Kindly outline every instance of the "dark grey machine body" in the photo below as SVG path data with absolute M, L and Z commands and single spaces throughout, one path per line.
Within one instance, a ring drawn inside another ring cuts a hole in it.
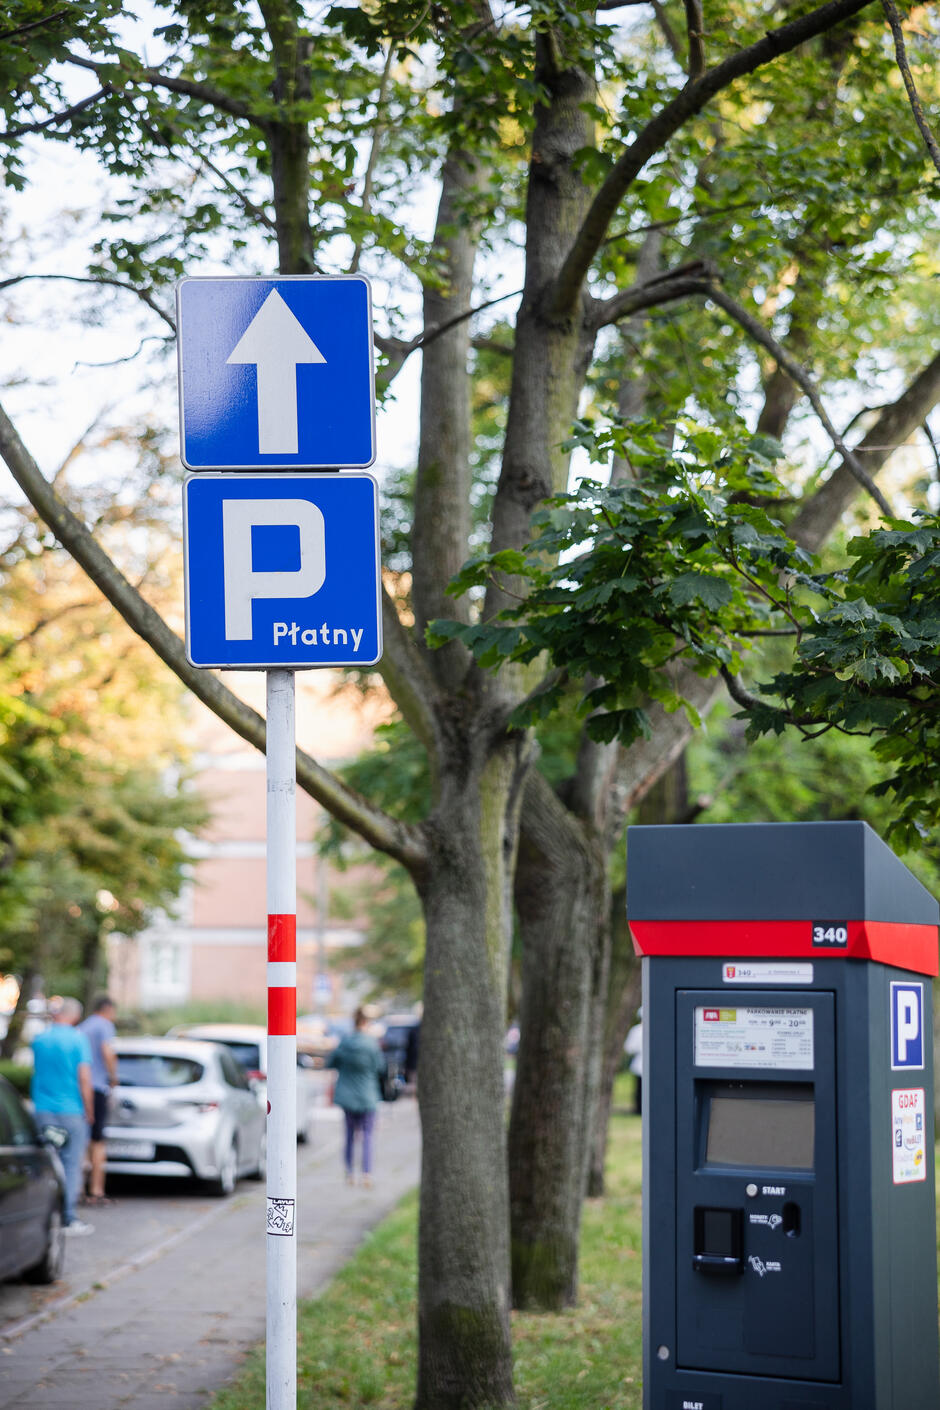
M 808 954 L 800 982 L 767 981 L 767 952 L 758 950 L 755 982 L 728 981 L 728 955 L 650 954 L 643 958 L 644 1400 L 645 1410 L 940 1410 L 933 1109 L 932 982 L 927 974 L 861 959 Z M 737 869 L 721 862 L 720 829 L 706 829 L 698 872 L 690 828 L 682 828 L 683 868 L 701 894 L 690 908 L 681 873 L 667 886 L 668 865 L 652 868 L 650 889 L 636 879 L 636 862 L 677 829 L 630 829 L 647 835 L 629 852 L 628 899 L 632 888 L 644 919 L 715 920 L 731 905 L 733 916 L 760 919 L 761 902 L 749 867 L 747 900 L 737 912 L 724 893 Z M 711 1017 L 744 1009 L 812 1034 L 810 1058 L 750 1066 L 746 1050 L 720 1066 L 695 1048 Z M 936 916 L 936 906 L 911 877 L 913 902 L 900 891 L 885 902 L 885 888 L 855 878 L 861 901 L 826 903 L 824 862 L 813 854 L 821 891 L 803 906 L 807 915 L 858 917 L 876 907 L 879 921 L 922 922 Z M 892 1068 L 892 985 L 922 989 L 922 1067 Z M 924 1177 L 897 1182 L 895 1110 L 916 1105 L 922 1118 Z M 788 898 L 777 888 L 764 919 L 787 919 Z M 846 890 L 844 865 L 833 868 L 834 884 Z M 810 856 L 802 824 L 797 849 Z M 801 965 L 787 956 L 781 973 Z M 816 852 L 827 836 L 815 833 Z M 759 844 L 749 863 L 759 866 Z
M 923 983 L 927 1002 L 931 986 L 926 977 L 856 960 L 829 964 L 818 981 L 797 991 L 739 984 L 729 996 L 719 959 L 652 957 L 644 960 L 644 1316 L 647 1329 L 644 1404 L 647 1410 L 910 1410 L 939 1410 L 934 1181 L 893 1185 L 890 1111 L 892 1088 L 927 1087 L 932 1068 L 931 1025 L 926 1023 L 925 1071 L 921 1074 L 891 1073 L 889 1054 L 889 986 L 892 979 Z M 807 1086 L 812 1084 L 815 1120 L 813 1169 L 796 1171 L 786 1166 L 734 1170 L 708 1166 L 704 1158 L 706 1103 L 726 1084 Z M 692 1007 L 722 1004 L 814 1008 L 816 1041 L 813 1073 L 694 1067 L 692 1057 Z M 741 1210 L 744 1271 L 712 1276 L 693 1268 L 696 1207 Z M 926 1104 L 926 1148 L 934 1152 L 932 1081 Z M 762 1275 L 747 1260 L 781 1266 Z

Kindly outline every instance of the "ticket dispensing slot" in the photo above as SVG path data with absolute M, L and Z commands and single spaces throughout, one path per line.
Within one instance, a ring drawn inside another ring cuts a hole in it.
M 695 1226 L 693 1268 L 702 1273 L 725 1275 L 743 1273 L 743 1210 L 697 1206 L 694 1211 Z

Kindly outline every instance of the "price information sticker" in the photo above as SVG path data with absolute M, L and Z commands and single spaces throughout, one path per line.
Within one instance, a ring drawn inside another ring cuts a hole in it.
M 697 1007 L 694 1012 L 694 1061 L 696 1066 L 796 1070 L 812 1070 L 814 1066 L 814 1038 L 813 1011 L 807 1008 L 758 1007 Z
M 897 1185 L 925 1180 L 927 1175 L 925 1089 L 894 1089 L 892 1096 L 893 1183 Z

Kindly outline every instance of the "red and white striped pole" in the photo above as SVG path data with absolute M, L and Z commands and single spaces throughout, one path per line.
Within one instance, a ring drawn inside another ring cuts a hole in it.
M 266 718 L 268 966 L 267 1121 L 267 1229 L 266 1410 L 296 1410 L 296 1186 L 297 1182 L 296 1099 L 296 761 L 294 672 L 268 669 Z

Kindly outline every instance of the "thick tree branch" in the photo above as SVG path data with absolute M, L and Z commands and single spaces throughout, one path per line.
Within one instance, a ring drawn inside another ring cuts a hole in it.
M 691 295 L 703 295 L 726 311 L 757 344 L 765 348 L 806 395 L 844 463 L 857 482 L 870 494 L 886 517 L 892 517 L 891 506 L 853 451 L 848 447 L 830 419 L 814 382 L 804 368 L 790 356 L 776 338 L 754 317 L 713 282 L 699 278 L 676 278 L 665 275 L 662 280 L 655 280 L 596 305 L 602 325 L 645 308 Z
M 669 49 L 678 65 L 682 66 L 684 58 L 683 47 L 677 33 L 673 28 L 662 0 L 652 0 L 652 6 L 657 23 Z
M 0 132 L 0 141 L 3 141 L 45 131 L 50 128 L 63 125 L 82 112 L 92 107 L 102 98 L 109 95 L 113 90 L 109 84 L 105 84 L 94 93 L 46 119 L 9 127 Z
M 905 443 L 917 430 L 940 399 L 940 352 L 922 370 L 896 401 L 881 410 L 877 420 L 854 449 L 854 458 L 867 466 L 870 474 L 876 472 L 888 459 L 895 448 Z M 789 533 L 799 544 L 813 552 L 817 551 L 838 521 L 840 516 L 851 504 L 857 492 L 856 480 L 844 460 L 802 507 L 789 526 Z
M 275 124 L 275 119 L 260 114 L 248 104 L 240 101 L 211 86 L 165 74 L 156 69 L 144 68 L 135 71 L 126 69 L 119 64 L 84 58 L 67 51 L 63 56 L 63 61 L 95 73 L 105 84 L 112 87 L 141 85 L 163 89 L 196 100 L 232 117 L 249 121 L 266 132 Z M 116 81 L 115 69 L 120 77 Z
M 704 23 L 701 0 L 685 0 L 685 7 L 688 43 L 688 74 L 690 82 L 696 82 L 706 71 L 704 40 Z
M 744 686 L 741 680 L 725 667 L 720 667 L 720 674 L 732 699 L 746 711 L 767 706 L 768 702 L 755 695 Z
M 5 30 L 0 30 L 0 41 L 8 41 L 13 38 L 17 38 L 22 35 L 70 17 L 69 11 L 63 10 L 27 23 Z
M 935 436 L 927 418 L 925 418 L 921 428 L 925 436 L 932 451 L 936 473 L 935 480 L 940 484 L 940 449 Z
M 752 339 L 769 352 L 775 360 L 801 388 L 811 403 L 833 444 L 853 476 L 870 494 L 886 517 L 892 517 L 891 506 L 855 454 L 846 444 L 830 419 L 812 379 L 803 367 L 790 356 L 783 347 L 761 323 L 721 289 L 714 287 L 708 297 L 728 313 L 749 335 Z
M 8 417 L 0 406 L 0 456 L 38 514 L 116 610 L 190 690 L 238 734 L 262 752 L 265 746 L 265 721 L 208 671 L 197 669 L 188 662 L 183 643 L 123 575 L 77 517 L 55 493 L 24 446 Z M 367 842 L 401 862 L 415 876 L 421 876 L 426 863 L 426 845 L 420 830 L 390 817 L 349 788 L 303 751 L 297 750 L 297 776 L 299 785 L 341 822 L 353 829 Z
M 907 56 L 901 20 L 893 0 L 882 0 L 882 5 L 893 35 L 898 66 L 901 72 L 914 118 L 935 167 L 940 173 L 940 149 L 925 116 L 922 104 L 914 82 Z
M 424 654 L 403 622 L 387 586 L 383 584 L 382 602 L 383 616 L 383 657 L 377 669 L 390 693 L 412 731 L 425 747 L 433 761 L 438 741 L 435 707 L 440 693 Z
M 522 291 L 516 290 L 468 308 L 450 318 L 429 327 L 426 331 L 412 339 L 406 340 L 374 334 L 375 346 L 389 358 L 389 367 L 385 369 L 382 377 L 383 385 L 388 386 L 400 370 L 404 363 L 414 352 L 425 349 L 448 332 L 483 311 L 509 299 L 519 297 Z
M 409 351 L 424 349 L 451 330 L 479 313 L 510 299 L 520 297 L 522 289 L 501 295 L 469 308 L 429 328 L 409 345 Z
M 698 114 L 716 94 L 737 80 L 828 30 L 871 4 L 873 0 L 831 0 L 825 5 L 765 35 L 690 82 L 659 111 L 622 154 L 598 190 L 547 297 L 546 310 L 550 318 L 572 317 L 592 262 L 606 236 L 612 218 L 627 190 L 648 162 L 690 118 Z
M 37 619 L 30 629 L 17 636 L 13 636 L 0 650 L 0 660 L 6 660 L 21 646 L 34 640 L 48 627 L 60 621 L 65 617 L 77 611 L 86 611 L 98 605 L 97 598 L 71 602 Z
M 197 162 L 221 183 L 242 208 L 250 218 L 274 232 L 277 228 L 276 221 L 264 210 L 249 199 L 226 174 L 202 153 L 197 151 L 194 155 Z M 165 144 L 169 149 L 170 143 Z
M 15 275 L 0 281 L 0 290 L 31 280 L 57 280 L 113 287 L 125 290 L 134 294 L 140 299 L 167 324 L 175 337 L 176 331 L 175 320 L 160 307 L 150 293 L 128 282 L 104 276 L 77 276 L 49 273 Z
M 652 279 L 638 283 L 606 300 L 589 300 L 587 322 L 595 330 L 618 322 L 639 312 L 687 297 L 704 293 L 712 287 L 710 267 L 704 261 L 692 261 L 671 271 L 666 271 Z
M 381 77 L 379 91 L 376 104 L 376 116 L 363 184 L 361 204 L 361 214 L 367 220 L 371 212 L 374 174 L 380 148 L 387 126 L 385 111 L 390 83 L 391 71 L 396 50 L 395 40 L 390 40 Z M 356 244 L 349 268 L 350 273 L 358 272 L 363 248 L 363 240 L 361 236 Z

